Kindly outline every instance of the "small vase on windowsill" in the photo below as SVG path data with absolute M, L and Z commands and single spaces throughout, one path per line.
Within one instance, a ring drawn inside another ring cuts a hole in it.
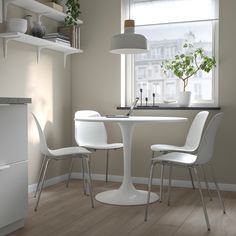
M 188 107 L 190 105 L 191 97 L 191 92 L 189 91 L 182 91 L 184 92 L 179 92 L 177 101 L 179 106 L 182 107 Z

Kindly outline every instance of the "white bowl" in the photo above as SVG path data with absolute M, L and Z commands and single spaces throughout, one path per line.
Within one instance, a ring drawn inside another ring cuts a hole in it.
M 6 26 L 7 32 L 18 32 L 25 33 L 27 30 L 27 21 L 26 19 L 16 18 L 9 18 L 6 23 Z

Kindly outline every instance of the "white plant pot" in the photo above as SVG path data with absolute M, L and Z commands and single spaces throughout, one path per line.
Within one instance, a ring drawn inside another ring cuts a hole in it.
M 183 92 L 179 92 L 178 99 L 178 105 L 184 107 L 188 107 L 190 103 L 191 97 L 191 92 L 187 91 Z

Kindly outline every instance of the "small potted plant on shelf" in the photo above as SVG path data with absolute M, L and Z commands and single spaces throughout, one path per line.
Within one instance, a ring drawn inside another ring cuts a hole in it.
M 67 0 L 66 5 L 67 9 L 66 14 L 67 12 L 67 18 L 66 16 L 65 21 L 66 25 L 75 25 L 75 27 L 78 23 L 77 22 L 78 18 L 81 13 L 80 9 L 80 5 L 79 0 Z
M 183 48 L 185 52 L 183 53 L 177 54 L 173 60 L 167 60 L 163 62 L 161 66 L 166 75 L 167 71 L 172 71 L 174 75 L 180 79 L 183 83 L 183 92 L 180 92 L 178 98 L 178 104 L 181 106 L 188 106 L 190 102 L 191 95 L 191 91 L 186 91 L 186 86 L 187 88 L 189 78 L 190 78 L 197 74 L 197 72 L 202 71 L 209 73 L 215 66 L 216 68 L 216 61 L 214 57 L 209 57 L 205 52 L 203 48 L 198 48 L 194 49 L 193 45 L 187 42 L 185 42 L 183 46 Z
M 69 26 L 72 25 L 77 25 L 77 21 L 79 16 L 81 13 L 80 9 L 80 5 L 79 0 L 52 0 L 52 2 L 56 3 L 62 6 L 64 10 L 64 11 L 67 15 L 67 17 L 65 19 L 65 25 Z
M 58 28 L 59 33 L 69 38 L 71 43 L 71 46 L 75 48 L 80 48 L 79 35 L 78 18 L 81 13 L 80 9 L 80 5 L 79 0 L 62 0 L 64 3 L 66 8 L 66 12 L 67 16 L 65 18 L 65 26 L 61 27 Z M 58 1 L 60 0 L 56 0 Z

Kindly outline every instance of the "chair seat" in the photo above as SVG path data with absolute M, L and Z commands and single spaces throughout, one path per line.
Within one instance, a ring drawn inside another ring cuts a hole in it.
M 105 150 L 116 149 L 123 148 L 123 144 L 121 143 L 113 143 L 109 144 L 103 144 L 93 145 L 95 144 L 91 145 L 87 144 L 88 145 L 82 145 L 83 147 L 92 149 L 101 150 Z
M 151 149 L 152 151 L 163 152 L 171 151 L 186 152 L 194 152 L 194 149 L 190 147 L 186 146 L 177 146 L 173 145 L 159 144 L 153 144 L 155 145 L 151 145 Z
M 197 158 L 197 156 L 192 154 L 176 152 L 171 152 L 173 153 L 170 153 L 158 156 L 158 157 L 153 158 L 154 161 L 163 162 L 170 162 L 178 164 L 189 165 L 194 164 Z
M 86 149 L 82 147 L 67 147 L 65 148 L 57 149 L 53 150 L 49 150 L 51 155 L 51 157 L 63 158 L 63 156 L 79 154 L 90 154 L 91 152 Z

